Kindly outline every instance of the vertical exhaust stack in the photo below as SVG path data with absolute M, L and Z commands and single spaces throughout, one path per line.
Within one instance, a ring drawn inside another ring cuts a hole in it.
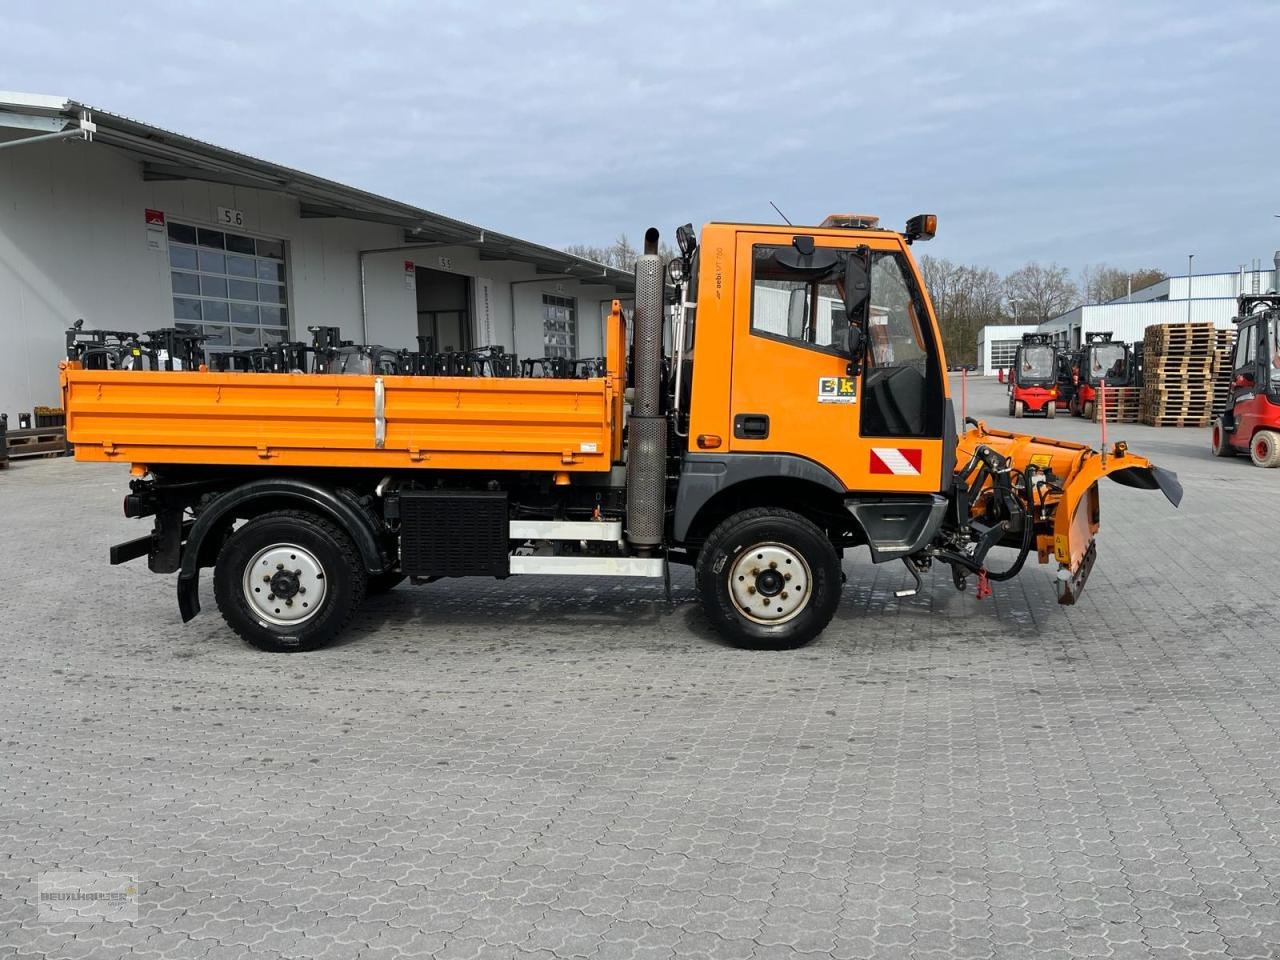
M 665 309 L 665 267 L 658 253 L 658 230 L 651 227 L 645 234 L 644 254 L 638 258 L 635 268 L 635 301 L 632 348 L 634 388 L 631 416 L 628 423 L 627 482 L 627 519 L 626 540 L 644 553 L 661 545 L 665 526 L 667 422 L 662 406 L 662 371 L 663 321 Z

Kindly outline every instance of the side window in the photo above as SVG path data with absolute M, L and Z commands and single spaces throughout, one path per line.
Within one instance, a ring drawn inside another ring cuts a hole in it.
M 1251 325 L 1240 331 L 1238 335 L 1235 368 L 1239 370 L 1252 366 L 1255 360 L 1255 349 L 1257 336 L 1256 327 Z
M 815 348 L 832 348 L 834 330 L 844 322 L 843 299 L 834 281 L 841 270 L 838 266 L 822 269 L 800 270 L 780 262 L 777 255 L 788 248 L 758 244 L 753 250 L 752 332 Z
M 927 348 L 916 311 L 916 307 L 899 258 L 891 253 L 876 254 L 871 271 L 871 300 L 869 322 L 869 344 L 872 363 L 877 367 L 917 365 L 923 374 L 928 354 Z
M 868 354 L 863 376 L 860 425 L 862 437 L 941 438 L 945 413 L 942 376 L 922 305 L 899 254 L 888 252 L 874 254 L 870 277 L 870 299 L 868 321 Z M 1016 343 L 1012 344 L 1008 357 L 1011 362 Z

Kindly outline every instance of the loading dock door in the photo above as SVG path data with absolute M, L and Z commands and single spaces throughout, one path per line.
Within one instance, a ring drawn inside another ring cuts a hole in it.
M 418 335 L 430 338 L 434 349 L 438 351 L 463 351 L 473 349 L 470 277 L 418 266 L 416 272 Z

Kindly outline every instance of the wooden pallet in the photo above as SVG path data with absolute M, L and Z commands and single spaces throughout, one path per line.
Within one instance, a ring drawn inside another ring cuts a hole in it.
M 1156 418 L 1143 418 L 1142 423 L 1149 426 L 1160 427 L 1203 428 L 1210 426 L 1212 421 L 1209 417 L 1188 418 L 1178 417 L 1158 417 Z
M 9 431 L 6 435 L 9 459 L 15 459 L 44 456 L 61 456 L 69 452 L 66 440 L 66 432 L 64 427 Z

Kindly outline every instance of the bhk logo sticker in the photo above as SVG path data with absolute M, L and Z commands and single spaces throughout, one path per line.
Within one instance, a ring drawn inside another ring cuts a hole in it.
M 851 377 L 819 377 L 818 382 L 818 394 L 817 399 L 819 403 L 836 403 L 851 404 L 856 402 L 856 380 Z

